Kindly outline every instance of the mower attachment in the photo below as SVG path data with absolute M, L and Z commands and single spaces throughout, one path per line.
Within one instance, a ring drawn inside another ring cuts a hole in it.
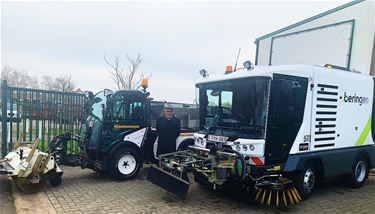
M 166 168 L 162 169 L 158 167 L 154 166 L 151 166 L 148 172 L 147 179 L 148 180 L 152 182 L 154 184 L 164 189 L 169 192 L 170 192 L 183 199 L 186 197 L 189 186 L 190 185 L 189 180 L 185 172 L 175 171 L 171 169 L 170 170 Z
M 5 159 L 4 160 L 0 160 L 0 174 L 11 174 L 14 169 Z

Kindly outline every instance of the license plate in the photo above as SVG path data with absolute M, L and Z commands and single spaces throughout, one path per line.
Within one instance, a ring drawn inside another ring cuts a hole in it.
M 223 136 L 209 135 L 208 134 L 208 139 L 209 141 L 222 142 L 226 142 L 228 138 L 229 137 Z

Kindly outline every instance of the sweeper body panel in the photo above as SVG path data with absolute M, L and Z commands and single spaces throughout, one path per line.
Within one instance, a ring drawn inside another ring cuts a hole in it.
M 354 187 L 362 186 L 368 175 L 369 169 L 374 167 L 374 151 L 371 124 L 373 107 L 374 81 L 372 77 L 342 70 L 316 66 L 294 65 L 284 66 L 261 67 L 245 72 L 240 72 L 209 79 L 198 83 L 199 95 L 200 131 L 195 134 L 195 145 L 188 151 L 163 156 L 159 168 L 170 174 L 180 175 L 179 179 L 184 180 L 182 174 L 189 171 L 193 172 L 195 181 L 218 188 L 234 182 L 242 182 L 245 186 L 258 190 L 255 199 L 262 203 L 288 205 L 309 197 L 317 180 L 341 175 L 345 175 L 348 183 Z M 164 181 L 159 181 L 156 175 L 161 175 L 163 171 L 151 169 L 149 175 L 149 180 L 173 192 Z M 181 188 L 186 189 L 186 185 L 181 182 Z

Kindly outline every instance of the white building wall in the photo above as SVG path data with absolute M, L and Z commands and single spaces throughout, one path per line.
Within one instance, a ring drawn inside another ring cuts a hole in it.
M 258 46 L 257 65 L 269 65 L 272 37 L 283 35 L 304 30 L 355 19 L 351 57 L 350 69 L 354 68 L 365 74 L 369 74 L 370 72 L 372 53 L 374 45 L 375 33 L 375 20 L 374 9 L 375 5 L 374 1 L 365 1 L 358 3 L 305 23 L 258 41 Z M 325 52 L 329 51 L 334 55 L 334 50 L 321 50 Z M 292 58 L 289 63 L 295 63 Z M 300 51 L 304 51 L 302 46 Z

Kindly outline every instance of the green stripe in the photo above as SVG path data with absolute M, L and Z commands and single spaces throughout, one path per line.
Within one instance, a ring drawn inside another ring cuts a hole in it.
M 371 129 L 372 117 L 372 116 L 371 114 L 368 120 L 364 129 L 358 139 L 356 143 L 356 145 L 362 145 L 369 134 Z

